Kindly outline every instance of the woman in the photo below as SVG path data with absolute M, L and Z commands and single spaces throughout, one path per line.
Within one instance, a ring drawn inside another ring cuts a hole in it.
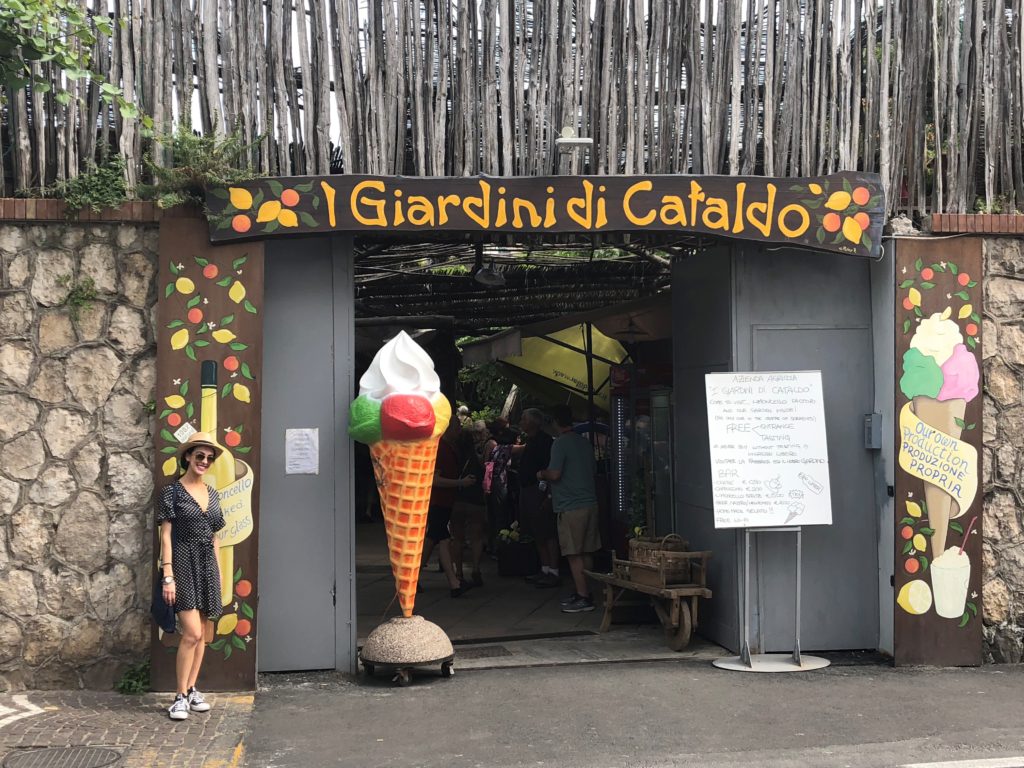
M 489 438 L 484 445 L 482 459 L 486 478 L 490 476 L 484 486 L 486 497 L 486 516 L 488 523 L 488 547 L 492 553 L 497 552 L 499 531 L 509 526 L 513 520 L 509 510 L 514 508 L 514 473 L 510 471 L 512 456 L 512 448 L 516 441 L 516 436 L 509 427 L 506 420 L 500 417 L 487 424 Z
M 203 477 L 223 449 L 207 433 L 196 432 L 177 451 L 180 468 L 185 472 L 179 479 L 163 488 L 158 505 L 157 520 L 160 525 L 162 590 L 164 599 L 174 607 L 181 636 L 176 659 L 177 696 L 168 711 L 171 720 L 185 720 L 191 712 L 208 712 L 211 706 L 195 687 L 204 655 L 204 620 L 217 620 L 221 613 L 220 580 L 218 561 L 219 543 L 214 534 L 225 526 L 217 491 L 204 482 Z
M 442 570 L 449 583 L 451 598 L 461 597 L 471 585 L 462 581 L 456 576 L 451 556 L 449 527 L 453 505 L 456 497 L 456 489 L 470 487 L 476 482 L 474 477 L 459 477 L 456 441 L 463 429 L 457 420 L 451 419 L 439 442 L 429 508 L 421 562 L 428 562 L 433 549 L 437 547 Z

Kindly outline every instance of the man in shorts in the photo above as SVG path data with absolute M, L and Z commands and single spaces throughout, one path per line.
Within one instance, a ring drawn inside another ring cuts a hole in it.
M 559 435 L 552 445 L 550 464 L 547 469 L 537 472 L 537 478 L 551 484 L 554 509 L 557 515 L 557 531 L 562 554 L 567 558 L 576 591 L 562 601 L 562 611 L 568 613 L 592 611 L 594 607 L 584 574 L 590 555 L 601 547 L 598 525 L 598 504 L 595 482 L 596 465 L 592 446 L 588 440 L 573 431 L 572 414 L 568 405 L 559 405 L 552 409 L 552 416 Z

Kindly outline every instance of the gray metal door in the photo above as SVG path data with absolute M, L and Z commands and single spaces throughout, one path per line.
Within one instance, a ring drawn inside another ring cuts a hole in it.
M 259 553 L 260 585 L 258 640 L 258 669 L 264 671 L 336 668 L 336 627 L 333 591 L 335 582 L 335 443 L 334 278 L 329 240 L 321 239 L 295 243 L 267 242 L 264 328 L 262 476 Z M 318 428 L 320 453 L 318 474 L 285 474 L 285 430 L 291 428 Z
M 877 534 L 872 455 L 863 443 L 863 417 L 873 409 L 873 358 L 872 335 L 869 327 L 786 327 L 758 325 L 753 328 L 753 361 L 755 370 L 822 370 L 832 497 L 832 526 L 808 526 L 803 529 L 803 562 L 802 647 L 806 650 L 877 648 L 878 638 L 877 562 Z M 767 652 L 792 650 L 794 613 L 794 535 L 769 533 L 758 535 L 756 569 L 761 648 Z

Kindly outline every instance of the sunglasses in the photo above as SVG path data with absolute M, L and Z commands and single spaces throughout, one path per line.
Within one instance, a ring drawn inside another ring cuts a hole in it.
M 212 462 L 215 458 L 215 454 L 194 453 L 192 457 L 195 461 L 197 463 L 207 464 Z

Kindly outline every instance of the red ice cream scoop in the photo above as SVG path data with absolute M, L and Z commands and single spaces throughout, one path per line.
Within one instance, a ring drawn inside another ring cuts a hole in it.
M 430 400 L 420 395 L 393 394 L 383 399 L 381 411 L 381 421 L 382 439 L 387 440 L 421 440 L 432 436 L 435 424 L 435 413 Z

